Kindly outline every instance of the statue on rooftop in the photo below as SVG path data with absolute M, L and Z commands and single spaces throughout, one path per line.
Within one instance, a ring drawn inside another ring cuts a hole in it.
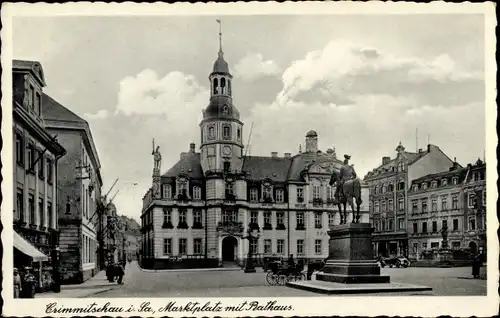
M 160 148 L 161 147 L 157 146 L 155 151 L 155 147 L 154 138 L 153 139 L 153 147 L 152 154 L 154 157 L 154 169 L 159 171 L 161 168 L 161 154 L 159 150 Z

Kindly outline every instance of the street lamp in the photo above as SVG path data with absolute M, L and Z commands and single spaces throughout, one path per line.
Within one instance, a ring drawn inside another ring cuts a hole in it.
M 252 254 L 253 254 L 252 249 L 252 243 L 257 241 L 259 239 L 260 235 L 259 230 L 254 228 L 255 229 L 249 228 L 247 231 L 247 236 L 242 238 L 248 240 L 249 244 L 248 254 L 247 259 L 246 265 L 244 271 L 246 273 L 255 273 L 256 271 L 253 263 Z

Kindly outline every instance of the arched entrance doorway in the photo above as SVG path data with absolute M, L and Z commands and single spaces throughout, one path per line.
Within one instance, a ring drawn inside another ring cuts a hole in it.
M 236 251 L 237 245 L 237 241 L 235 237 L 231 236 L 226 236 L 222 241 L 222 258 L 223 262 L 234 262 L 235 260 Z
M 469 244 L 470 251 L 474 256 L 477 252 L 477 244 L 474 242 L 472 240 Z

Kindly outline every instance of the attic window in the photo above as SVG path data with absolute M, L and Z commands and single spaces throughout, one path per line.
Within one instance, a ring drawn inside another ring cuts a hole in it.
M 458 180 L 455 176 L 452 180 L 453 185 L 457 185 L 458 181 Z
M 422 189 L 425 190 L 427 189 L 427 184 L 425 181 L 422 185 Z
M 441 182 L 442 187 L 443 186 L 447 186 L 447 179 L 443 179 Z
M 432 181 L 431 186 L 432 188 L 436 188 L 437 186 L 437 181 Z

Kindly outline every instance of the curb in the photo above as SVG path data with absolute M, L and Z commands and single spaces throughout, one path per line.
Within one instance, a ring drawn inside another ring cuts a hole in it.
M 144 272 L 150 273 L 163 272 L 200 272 L 221 271 L 241 271 L 244 269 L 238 268 L 209 268 L 189 269 L 160 269 L 156 270 L 144 269 L 139 267 L 140 270 Z
M 116 288 L 109 288 L 101 290 L 100 290 L 93 293 L 90 293 L 90 294 L 78 297 L 76 298 L 89 298 L 94 296 L 97 295 L 104 293 L 111 290 L 113 290 Z

